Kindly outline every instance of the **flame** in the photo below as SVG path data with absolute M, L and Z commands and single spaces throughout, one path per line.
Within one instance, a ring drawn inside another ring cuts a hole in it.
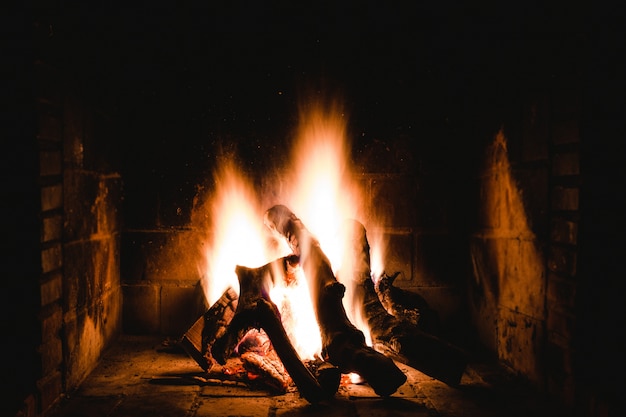
M 308 113 L 301 113 L 300 128 L 297 144 L 294 148 L 291 160 L 293 164 L 292 170 L 296 172 L 294 184 L 290 187 L 291 191 L 285 197 L 288 205 L 292 210 L 316 236 L 323 250 L 329 259 L 335 272 L 340 268 L 345 248 L 341 234 L 341 226 L 346 219 L 356 217 L 354 187 L 349 178 L 351 173 L 347 164 L 348 158 L 346 147 L 345 122 L 340 111 L 334 108 L 326 112 L 321 106 L 315 108 Z
M 370 260 L 371 278 L 376 284 L 384 273 L 384 261 L 385 255 L 384 248 L 386 247 L 383 235 L 379 230 L 368 231 L 368 238 L 371 246 L 370 253 Z
M 315 313 L 309 291 L 302 270 L 298 267 L 294 272 L 296 280 L 296 285 L 277 285 L 270 292 L 270 298 L 279 308 L 283 322 L 288 324 L 286 331 L 292 344 L 302 359 L 313 359 L 319 356 L 322 349 L 320 330 L 316 320 Z
M 235 266 L 260 267 L 269 261 L 267 233 L 258 219 L 260 210 L 253 190 L 249 182 L 236 168 L 231 159 L 227 159 L 215 174 L 215 194 L 211 201 L 210 216 L 213 221 L 212 228 L 213 238 L 207 251 L 207 267 L 209 271 L 205 285 L 208 300 L 211 305 L 216 301 L 229 286 L 239 293 L 239 286 L 235 270 Z
M 280 199 L 279 203 L 289 206 L 317 238 L 337 277 L 346 287 L 344 306 L 349 319 L 364 333 L 367 342 L 371 345 L 369 330 L 360 313 L 361 304 L 353 292 L 354 282 L 351 278 L 341 280 L 337 273 L 345 264 L 347 238 L 343 225 L 346 220 L 363 217 L 359 212 L 361 195 L 349 163 L 350 155 L 346 132 L 345 114 L 338 105 L 325 106 L 316 104 L 301 113 L 300 126 L 291 158 L 287 173 L 281 180 L 288 185 L 275 198 Z M 218 160 L 223 165 L 215 171 L 215 187 L 209 200 L 212 238 L 206 249 L 207 260 L 204 286 L 211 306 L 229 286 L 238 291 L 239 286 L 235 272 L 236 265 L 258 267 L 290 253 L 286 243 L 271 242 L 269 231 L 263 227 L 262 214 L 270 207 L 261 207 L 260 201 L 267 201 L 256 193 L 249 180 L 237 170 L 232 157 Z M 321 337 L 303 272 L 299 268 L 296 272 L 296 285 L 277 285 L 270 293 L 270 298 L 283 312 L 283 325 L 288 318 L 290 324 L 284 326 L 301 358 L 313 358 L 321 352 Z M 345 276 L 350 277 L 350 271 Z
M 352 252 L 350 231 L 344 226 L 347 220 L 363 217 L 359 210 L 362 206 L 360 188 L 354 179 L 353 170 L 350 164 L 350 144 L 347 138 L 345 113 L 337 102 L 326 106 L 320 103 L 313 103 L 307 108 L 301 108 L 298 141 L 294 148 L 291 160 L 294 165 L 292 170 L 296 172 L 295 181 L 285 198 L 287 203 L 319 241 L 322 249 L 329 259 L 334 272 L 338 279 L 347 288 L 343 300 L 346 313 L 351 322 L 364 333 L 367 343 L 371 345 L 370 331 L 361 311 L 361 297 L 353 278 L 353 271 L 350 264 Z

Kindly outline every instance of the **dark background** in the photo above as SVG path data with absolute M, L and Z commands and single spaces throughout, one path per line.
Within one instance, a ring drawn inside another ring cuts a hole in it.
M 95 143 L 99 161 L 108 161 L 108 169 L 120 172 L 125 182 L 125 220 L 129 228 L 153 226 L 158 209 L 165 213 L 170 206 L 172 215 L 155 221 L 178 227 L 189 223 L 189 207 L 198 185 L 208 179 L 219 146 L 236 149 L 243 160 L 242 166 L 256 174 L 272 168 L 283 159 L 293 135 L 300 105 L 320 96 L 343 101 L 355 155 L 368 154 L 367 149 L 388 148 L 388 143 L 400 140 L 418 156 L 414 163 L 415 170 L 428 170 L 429 165 L 447 164 L 451 177 L 472 170 L 483 146 L 500 127 L 515 124 L 524 90 L 528 88 L 541 89 L 548 71 L 558 75 L 563 66 L 577 65 L 585 58 L 583 49 L 589 41 L 583 10 L 571 7 L 485 4 L 481 6 L 451 3 L 399 5 L 370 1 L 363 2 L 267 3 L 153 3 L 148 7 L 98 3 L 35 8 L 40 17 L 35 32 L 39 39 L 46 36 L 38 55 L 72 69 L 84 87 L 102 102 L 94 105 L 110 110 L 112 139 Z M 394 166 L 376 167 L 376 161 L 365 161 L 366 170 L 394 170 Z

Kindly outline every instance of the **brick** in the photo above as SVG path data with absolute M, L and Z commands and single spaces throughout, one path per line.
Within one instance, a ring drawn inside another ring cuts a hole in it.
M 37 139 L 49 141 L 54 142 L 60 142 L 62 137 L 62 124 L 60 118 L 56 116 L 45 111 L 39 111 L 38 116 Z
M 283 416 L 288 416 L 287 410 L 277 407 L 274 413 L 271 411 L 274 404 L 271 398 L 260 397 L 255 399 L 255 407 L 250 407 L 249 402 L 243 401 L 239 398 L 230 396 L 219 397 L 203 396 L 200 404 L 194 415 L 198 417 L 207 417 L 215 415 L 216 410 L 228 410 L 227 415 L 232 416 L 261 417 L 266 417 L 273 414 L 277 417 Z M 333 417 L 332 413 L 326 413 L 329 417 Z
M 48 176 L 61 175 L 62 171 L 62 160 L 61 151 L 56 150 L 54 151 L 40 151 L 39 159 L 40 161 L 40 176 Z
M 198 417 L 230 416 L 235 417 L 253 417 L 257 416 L 256 411 L 256 407 L 251 407 L 255 411 L 244 414 L 234 411 L 245 407 L 223 408 L 217 408 L 207 405 L 208 413 L 204 415 L 201 411 L 204 406 L 204 401 L 199 401 L 196 410 L 196 405 L 192 406 L 190 411 L 190 404 L 195 404 L 194 400 L 197 396 L 197 393 L 193 392 L 191 387 L 178 386 L 177 388 L 172 387 L 167 391 L 163 392 L 163 386 L 148 394 L 140 396 L 131 395 L 115 404 L 112 407 L 106 406 L 103 412 L 98 414 L 94 413 L 94 416 L 133 416 L 137 415 L 137 410 L 141 410 L 141 414 L 145 416 L 173 416 L 189 414 Z M 262 408 L 260 403 L 255 403 L 255 406 Z M 243 403 L 239 400 L 238 407 Z
M 572 143 L 576 143 L 580 142 L 580 136 L 579 125 L 578 120 L 574 119 L 567 119 L 569 120 L 557 121 L 554 122 L 552 128 L 552 139 L 554 144 L 559 145 Z
M 543 376 L 543 364 L 542 349 L 544 341 L 543 338 L 543 320 L 535 320 L 525 315 L 502 307 L 499 311 L 499 315 L 497 327 L 498 337 L 498 358 L 534 383 L 540 383 Z
M 410 282 L 413 276 L 413 267 L 412 262 L 415 247 L 413 235 L 406 233 L 394 233 L 390 231 L 386 231 L 383 236 L 384 246 L 381 253 L 382 257 L 382 266 L 384 271 L 389 275 L 399 272 L 401 273 L 395 281 L 399 286 L 401 282 L 406 285 Z M 372 241 L 371 245 L 375 244 Z
M 21 417 L 36 417 L 40 415 L 38 411 L 38 402 L 36 397 L 34 393 L 30 393 L 24 400 L 23 405 L 21 411 L 17 415 Z
M 94 299 L 100 299 L 104 292 L 119 285 L 120 281 L 119 268 L 119 252 L 117 238 L 113 236 L 105 236 L 97 239 L 73 242 L 65 245 L 64 256 L 64 292 L 66 297 L 64 301 L 66 308 L 80 308 L 90 305 Z
M 555 308 L 549 309 L 546 324 L 547 329 L 549 334 L 551 334 L 550 339 L 557 335 L 567 341 L 571 341 L 574 333 L 575 325 L 575 317 L 571 313 Z
M 42 219 L 42 231 L 41 242 L 49 242 L 55 240 L 59 240 L 62 238 L 63 228 L 63 219 L 61 215 L 54 215 L 51 217 L 46 217 Z
M 410 288 L 406 289 L 418 294 L 423 297 L 431 308 L 437 312 L 440 320 L 443 327 L 449 329 L 458 324 L 454 322 L 459 319 L 459 313 L 465 314 L 463 308 L 466 296 L 465 291 L 456 286 L 446 286 L 439 285 L 435 286 L 423 286 L 415 288 Z
M 56 106 L 61 105 L 62 89 L 63 89 L 58 69 L 40 60 L 35 62 L 34 71 L 34 90 L 36 95 L 40 101 Z
M 577 251 L 573 249 L 566 247 L 554 245 L 550 245 L 548 251 L 547 264 L 550 271 L 567 276 L 575 276 L 577 269 Z
M 178 286 L 164 285 L 161 290 L 161 331 L 163 335 L 178 336 L 183 334 L 197 319 L 203 315 L 206 310 L 205 305 L 203 302 L 201 288 L 194 286 Z
M 110 234 L 120 230 L 120 214 L 118 208 L 121 203 L 121 179 L 117 176 L 106 176 L 91 172 L 86 172 L 74 169 L 65 169 L 65 211 L 72 214 L 65 217 L 66 223 L 65 231 L 68 240 L 82 240 L 97 234 Z
M 62 267 L 63 263 L 63 253 L 62 248 L 60 242 L 59 244 L 55 244 L 49 248 L 43 249 L 41 253 L 42 271 L 44 274 L 60 268 Z
M 573 364 L 572 352 L 571 348 L 562 346 L 558 344 L 554 344 L 551 340 L 546 343 L 546 358 L 547 372 L 548 376 L 554 380 L 558 380 L 562 381 L 566 378 L 570 377 L 573 373 L 572 363 Z
M 577 286 L 574 282 L 558 278 L 550 274 L 549 276 L 547 293 L 549 306 L 557 306 L 560 310 L 574 311 L 576 303 L 576 294 Z
M 103 339 L 107 341 L 112 340 L 118 335 L 120 334 L 122 327 L 122 289 L 118 286 L 105 294 L 102 298 L 102 308 L 100 312 L 100 317 L 98 317 L 100 324 L 100 330 L 103 336 Z
M 478 217 L 479 227 L 482 229 L 499 229 L 501 225 L 501 218 L 499 214 L 501 210 L 502 203 L 501 193 L 496 192 L 499 188 L 499 180 L 497 175 L 485 175 L 482 179 L 480 186 L 480 202 L 482 215 Z
M 490 300 L 497 301 L 498 305 L 505 307 L 513 311 L 517 311 L 538 320 L 544 319 L 545 293 L 545 271 L 544 262 L 534 240 L 522 240 L 514 238 L 475 238 L 470 241 L 470 247 L 475 276 L 474 281 L 478 283 L 481 293 L 480 297 Z
M 579 154 L 576 152 L 564 152 L 555 154 L 553 161 L 553 167 L 552 171 L 553 175 L 557 176 L 576 175 L 580 174 Z
M 552 190 L 552 209 L 554 210 L 575 211 L 579 209 L 579 187 L 571 187 L 555 186 Z
M 60 397 L 63 392 L 63 379 L 60 371 L 56 371 L 45 376 L 36 382 L 40 393 L 40 406 L 42 410 L 48 410 Z
M 41 285 L 40 291 L 41 303 L 41 307 L 46 306 L 55 302 L 60 301 L 62 294 L 62 274 L 57 271 L 51 274 Z
M 92 307 L 75 311 L 76 314 L 66 314 L 66 335 L 67 351 L 72 353 L 65 356 L 66 382 L 66 387 L 71 391 L 76 388 L 83 382 L 85 377 L 95 368 L 102 352 L 105 347 L 106 341 L 101 325 L 101 317 L 102 307 L 100 302 L 94 301 Z
M 537 247 L 537 242 L 533 240 L 507 239 L 496 239 L 491 249 L 499 261 L 498 286 L 499 291 L 498 298 L 500 304 L 514 311 L 519 312 L 538 320 L 544 320 L 545 298 L 545 268 L 543 258 Z
M 42 340 L 48 340 L 57 339 L 60 337 L 60 333 L 63 326 L 63 313 L 60 305 L 55 305 L 46 310 L 46 315 L 41 318 L 41 327 Z
M 203 241 L 202 236 L 193 230 L 169 229 L 171 230 L 152 230 L 122 233 L 122 274 L 126 282 L 146 280 L 187 281 L 194 283 L 207 271 L 199 271 L 198 265 L 204 265 Z
M 124 333 L 131 334 L 160 334 L 160 286 L 152 285 L 123 285 L 123 313 Z
M 519 199 L 516 207 L 510 209 L 517 212 L 519 216 L 517 222 L 516 227 L 520 228 L 525 227 L 532 230 L 546 230 L 548 226 L 548 220 L 545 214 L 548 210 L 550 203 L 549 168 L 547 164 L 542 163 L 540 164 L 528 164 L 515 170 L 513 176 L 517 182 L 515 188 L 510 188 L 516 190 Z
M 42 375 L 48 375 L 53 373 L 60 368 L 63 360 L 63 351 L 61 337 L 56 337 L 52 339 L 46 340 L 46 343 L 42 344 L 39 349 L 41 356 Z
M 461 277 L 465 276 L 465 267 L 462 262 L 456 262 L 456 260 L 465 258 L 466 250 L 461 240 L 451 238 L 450 234 L 442 233 L 417 233 L 414 239 L 415 244 L 410 241 L 398 242 L 405 246 L 405 251 L 413 247 L 412 257 L 411 284 L 419 286 L 441 285 L 443 284 L 460 283 Z
M 84 150 L 84 115 L 86 111 L 83 104 L 78 99 L 75 94 L 69 93 L 65 95 L 64 105 L 63 121 L 64 131 L 63 129 L 64 162 L 67 167 L 78 168 L 83 168 Z
M 557 218 L 552 221 L 551 232 L 550 234 L 553 241 L 556 242 L 575 245 L 578 239 L 578 224 L 575 222 L 563 219 Z
M 417 185 L 413 179 L 400 176 L 386 178 L 381 176 L 371 182 L 372 190 L 372 213 L 373 218 L 382 220 L 380 226 L 389 227 L 411 227 L 416 225 L 416 207 L 419 200 L 417 194 Z
M 54 210 L 62 207 L 63 203 L 63 184 L 55 184 L 57 185 L 46 186 L 41 188 L 41 206 L 42 211 Z

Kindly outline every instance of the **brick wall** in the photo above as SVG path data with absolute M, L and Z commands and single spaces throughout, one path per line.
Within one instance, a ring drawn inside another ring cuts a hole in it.
M 202 258 L 201 252 L 202 246 L 196 231 L 190 228 L 163 228 L 151 229 L 127 229 L 123 236 L 123 254 L 122 267 L 124 303 L 123 308 L 123 318 L 124 332 L 131 334 L 156 334 L 179 337 L 208 309 L 203 291 L 200 285 Z
M 463 319 L 465 275 L 467 268 L 464 241 L 456 227 L 451 212 L 452 201 L 466 192 L 455 188 L 456 182 L 451 166 L 459 167 L 457 154 L 441 156 L 448 159 L 444 164 L 435 164 L 426 172 L 420 172 L 419 151 L 407 136 L 355 143 L 353 181 L 365 193 L 361 220 L 365 225 L 372 244 L 377 235 L 382 237 L 384 248 L 384 267 L 387 274 L 400 273 L 394 285 L 420 293 L 440 315 L 444 326 L 458 328 L 468 323 Z M 164 186 L 142 191 L 146 201 L 159 202 L 141 217 L 133 218 L 122 237 L 122 275 L 124 295 L 124 330 L 130 333 L 181 336 L 207 308 L 201 285 L 205 263 L 202 238 L 209 232 L 200 223 L 192 221 L 190 213 L 198 208 L 193 201 L 204 199 L 211 189 L 200 185 L 211 184 L 210 178 L 198 178 L 198 195 L 192 195 L 182 202 L 180 195 L 168 194 Z M 289 178 L 290 173 L 260 171 L 255 178 L 258 197 L 270 200 L 284 192 L 281 182 Z M 255 163 L 266 157 L 280 159 L 274 154 L 256 155 Z M 192 177 L 179 176 L 181 183 L 190 182 Z M 460 205 L 452 211 L 464 210 Z
M 13 196 L 21 208 L 3 218 L 24 218 L 15 227 L 13 242 L 19 250 L 28 253 L 27 247 L 37 252 L 36 260 L 26 261 L 20 254 L 9 263 L 17 273 L 13 291 L 7 292 L 7 296 L 20 297 L 20 302 L 7 302 L 8 314 L 22 324 L 11 332 L 18 347 L 15 366 L 16 389 L 9 413 L 27 416 L 45 415 L 63 395 L 71 393 L 97 364 L 101 354 L 121 330 L 121 292 L 119 266 L 121 179 L 114 169 L 109 154 L 101 151 L 113 142 L 115 133 L 112 109 L 101 89 L 105 86 L 94 83 L 77 67 L 67 66 L 65 51 L 51 32 L 55 22 L 42 19 L 23 29 L 33 42 L 31 51 L 21 57 L 23 66 L 16 74 L 23 76 L 28 89 L 22 89 L 20 98 L 28 103 L 14 106 L 14 117 L 26 123 L 19 136 L 11 137 L 13 152 L 9 152 L 19 163 L 10 177 L 15 189 Z
M 510 370 L 526 379 L 539 389 L 571 406 L 574 402 L 575 378 L 573 369 L 575 350 L 576 295 L 578 284 L 577 258 L 579 254 L 578 224 L 580 219 L 580 135 L 578 127 L 581 119 L 580 89 L 572 79 L 570 83 L 555 84 L 546 89 L 527 90 L 523 96 L 521 118 L 509 124 L 509 128 L 499 132 L 484 156 L 485 165 L 480 176 L 479 227 L 470 239 L 473 272 L 469 288 L 471 310 L 482 342 Z
M 575 396 L 575 386 L 573 366 L 576 312 L 575 304 L 578 278 L 577 262 L 578 254 L 580 211 L 579 199 L 581 183 L 580 160 L 580 137 L 579 126 L 581 119 L 581 92 L 576 90 L 556 90 L 552 101 L 550 130 L 552 162 L 550 176 L 550 198 L 549 207 L 550 219 L 547 252 L 547 284 L 546 351 L 545 355 L 547 391 L 569 404 L 573 404 Z
M 64 200 L 63 167 L 63 99 L 60 86 L 61 74 L 58 70 L 38 60 L 35 64 L 35 78 L 38 86 L 35 97 L 38 120 L 36 138 L 39 148 L 41 192 L 41 260 L 41 309 L 42 331 L 40 351 L 42 360 L 41 373 L 37 382 L 38 391 L 36 395 L 38 400 L 37 413 L 47 410 L 64 392 L 64 354 L 63 321 L 64 317 L 62 301 L 64 288 L 63 261 Z

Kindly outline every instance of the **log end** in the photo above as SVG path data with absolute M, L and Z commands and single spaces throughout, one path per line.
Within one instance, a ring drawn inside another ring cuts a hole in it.
M 403 385 L 407 379 L 406 375 L 397 366 L 393 360 L 369 347 L 365 347 L 356 352 L 353 359 L 356 371 L 372 388 L 376 394 L 382 397 L 386 397 L 391 395 L 397 391 L 399 387 Z

